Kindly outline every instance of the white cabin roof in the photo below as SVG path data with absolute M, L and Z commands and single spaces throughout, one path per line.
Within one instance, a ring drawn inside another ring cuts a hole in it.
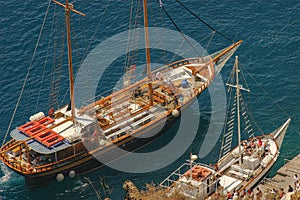
M 219 181 L 220 185 L 225 189 L 223 190 L 229 191 L 233 191 L 233 189 L 235 189 L 242 181 L 238 179 L 231 177 L 230 177 L 226 175 L 223 175 L 219 178 L 220 182 Z

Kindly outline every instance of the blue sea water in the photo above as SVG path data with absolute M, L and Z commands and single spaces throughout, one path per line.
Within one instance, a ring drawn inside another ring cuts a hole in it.
M 237 52 L 244 67 L 255 77 L 257 81 L 284 110 L 292 119 L 291 123 L 282 146 L 279 160 L 271 171 L 271 176 L 284 162 L 284 158 L 289 159 L 300 153 L 300 108 L 299 104 L 300 96 L 300 33 L 300 3 L 296 0 L 249 1 L 233 0 L 218 1 L 214 0 L 182 1 L 192 10 L 221 32 L 235 40 L 244 39 L 243 43 Z M 0 24 L 0 113 L 0 138 L 2 142 L 19 96 L 35 47 L 49 1 L 29 1 L 1 1 Z M 77 9 L 87 14 L 85 18 L 72 14 L 72 24 L 75 71 L 80 67 L 80 62 L 90 50 L 103 40 L 128 29 L 131 1 L 77 1 L 73 2 Z M 51 25 L 51 18 L 47 17 L 47 25 L 44 30 L 30 73 L 15 119 L 12 124 L 12 128 L 26 122 L 28 117 L 37 111 L 47 111 L 49 102 L 50 74 L 52 70 L 52 64 L 44 65 L 45 58 L 51 63 L 53 51 L 48 51 L 48 38 L 54 37 L 50 33 L 51 26 L 58 28 L 63 27 L 62 23 L 57 21 Z M 52 182 L 39 188 L 31 189 L 27 187 L 23 177 L 5 168 L 0 169 L 0 199 L 97 199 L 96 195 L 83 176 L 79 176 L 74 179 L 66 179 L 63 183 Z M 122 187 L 123 182 L 128 179 L 133 181 L 142 189 L 146 183 L 152 182 L 158 183 L 189 156 L 187 151 L 181 158 L 167 167 L 160 170 L 145 174 L 132 174 L 120 172 L 109 168 L 103 168 L 85 175 L 91 179 L 103 197 L 104 193 L 99 182 L 99 176 L 104 176 L 107 183 L 112 189 L 112 194 L 106 195 L 113 199 L 122 199 L 124 194 Z M 254 97 L 252 104 L 254 117 L 264 131 L 270 132 L 287 118 L 267 97 L 261 95 L 254 84 L 249 83 Z M 185 34 L 198 41 L 210 33 L 208 29 L 184 10 L 174 1 L 163 1 L 166 8 L 175 21 Z M 149 7 L 150 26 L 169 28 L 175 30 L 172 24 L 167 18 L 156 1 L 149 1 Z M 209 104 L 209 96 L 207 92 L 200 96 L 199 101 L 204 114 L 198 132 L 198 136 L 190 149 L 195 151 L 203 138 L 202 134 L 206 129 L 209 123 L 206 104 Z M 117 80 L 122 70 L 122 62 L 118 61 L 113 64 L 115 70 L 110 70 L 107 78 L 101 86 L 109 90 L 111 80 Z M 68 90 L 67 69 L 61 75 L 61 85 L 59 93 L 62 98 L 58 100 L 60 105 L 68 103 L 67 98 Z M 225 47 L 229 42 L 216 35 L 209 46 L 210 51 Z M 55 10 L 63 23 L 63 9 L 52 4 L 48 15 L 52 17 Z M 221 73 L 226 80 L 233 63 L 232 58 Z M 162 145 L 167 138 L 163 137 L 147 149 L 153 148 L 157 145 Z M 217 160 L 216 155 L 213 159 L 208 157 L 201 160 L 208 163 Z M 56 39 L 60 41 L 62 33 L 57 31 Z

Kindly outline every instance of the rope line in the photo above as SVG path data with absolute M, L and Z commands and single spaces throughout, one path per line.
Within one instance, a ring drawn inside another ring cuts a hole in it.
M 38 39 L 33 53 L 30 65 L 27 71 L 27 73 L 24 80 L 20 94 L 18 98 L 17 104 L 16 105 L 8 127 L 4 138 L 1 146 L 2 148 L 6 140 L 10 129 L 12 124 L 17 110 L 20 102 L 26 85 L 29 75 L 31 69 L 33 65 L 33 63 L 36 53 L 41 37 L 45 24 L 48 14 L 51 3 L 51 0 L 49 0 L 47 8 L 43 21 L 42 27 L 41 27 Z
M 269 99 L 270 98 L 275 105 L 288 117 L 290 118 L 290 117 L 287 112 L 283 110 L 283 109 L 270 95 L 264 90 L 262 86 L 259 85 L 259 84 L 249 72 L 243 67 L 241 63 L 240 64 L 241 68 L 246 71 L 249 76 L 257 85 L 266 95 Z
M 245 108 L 248 113 L 249 113 L 248 116 L 250 117 L 258 131 L 263 135 L 265 134 L 263 130 L 262 130 L 253 116 L 253 113 L 249 108 L 246 103 L 244 103 Z M 241 94 L 241 99 L 245 102 L 245 101 L 242 96 Z
M 124 71 L 126 74 L 126 68 L 129 62 L 129 56 L 130 58 L 129 54 L 128 56 L 130 47 L 130 42 L 131 28 L 132 22 L 133 8 L 134 0 L 132 0 L 131 4 L 130 13 L 130 17 L 128 31 L 127 45 L 126 52 L 126 56 L 127 58 L 125 59 L 124 66 Z
M 232 42 L 235 43 L 235 41 L 222 33 L 211 26 L 198 16 L 188 8 L 181 2 L 178 0 L 175 1 L 178 3 L 185 9 L 189 12 L 200 21 L 205 25 L 211 29 L 213 31 L 219 34 L 219 35 Z
M 162 3 L 161 6 L 161 7 L 167 16 L 170 20 L 177 30 L 178 31 L 179 31 L 184 39 L 193 49 L 199 56 L 201 55 L 190 42 L 186 37 L 178 26 L 166 10 L 163 5 Z
M 99 15 L 99 20 L 96 27 L 91 39 L 90 42 L 87 47 L 86 50 L 85 54 L 82 59 L 80 63 L 81 64 L 82 64 L 84 59 L 87 55 L 90 47 L 95 40 L 95 37 L 99 29 L 100 25 L 102 22 L 105 15 L 110 4 L 110 1 L 108 1 L 104 10 L 103 13 L 99 13 L 103 16 L 100 17 Z
M 211 36 L 206 46 L 206 48 L 207 50 L 209 46 L 213 39 L 215 32 L 214 30 L 211 34 Z M 202 57 L 203 55 L 204 57 L 205 52 L 204 50 Z
M 171 63 L 175 60 L 175 56 L 176 57 L 178 53 L 180 48 L 181 48 L 184 43 L 185 40 L 183 39 L 180 43 L 176 51 L 171 59 L 169 63 Z

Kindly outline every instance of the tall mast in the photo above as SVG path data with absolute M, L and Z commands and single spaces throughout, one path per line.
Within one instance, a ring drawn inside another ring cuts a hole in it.
M 68 0 L 66 0 L 66 6 L 65 13 L 66 13 L 65 17 L 66 23 L 67 36 L 68 54 L 68 59 L 69 77 L 70 92 L 71 108 L 71 114 L 73 122 L 74 122 L 75 116 L 75 109 L 74 92 L 74 79 L 73 74 L 72 57 L 72 50 L 71 39 L 70 22 L 70 13 Z
M 236 77 L 236 85 L 229 84 L 225 84 L 230 87 L 236 88 L 237 104 L 237 117 L 238 127 L 237 125 L 238 133 L 238 139 L 239 161 L 239 165 L 243 164 L 242 163 L 242 159 L 241 142 L 241 133 L 240 116 L 240 94 L 241 90 L 244 91 L 250 92 L 250 90 L 246 88 L 239 84 L 239 72 L 240 70 L 238 68 L 238 57 L 237 55 L 235 61 L 234 66 Z
M 150 50 L 148 28 L 148 22 L 147 5 L 147 0 L 144 0 L 143 3 L 143 7 L 144 13 L 143 11 L 144 17 L 144 26 L 145 40 L 146 58 L 147 67 L 147 71 L 149 82 L 148 84 L 149 88 L 149 95 L 150 93 L 149 102 L 150 100 L 149 104 L 152 105 L 153 105 L 153 92 L 152 81 L 152 77 L 150 63 L 151 63 L 150 56 Z
M 71 114 L 73 122 L 75 121 L 75 109 L 74 90 L 74 79 L 73 75 L 72 56 L 72 50 L 71 37 L 70 18 L 70 11 L 72 11 L 83 16 L 85 16 L 86 15 L 74 9 L 72 4 L 69 4 L 69 1 L 67 0 L 65 5 L 55 0 L 52 0 L 52 1 L 61 6 L 65 8 L 65 18 L 66 24 L 67 38 L 68 56 L 68 62 L 69 76 L 70 94 L 71 110 Z
M 239 154 L 239 165 L 243 164 L 242 163 L 241 156 L 241 138 L 240 121 L 240 104 L 239 100 L 240 96 L 240 92 L 239 77 L 238 60 L 238 56 L 236 56 L 235 62 L 234 66 L 235 64 L 236 80 L 236 86 L 237 102 L 237 113 L 238 129 L 238 138 Z

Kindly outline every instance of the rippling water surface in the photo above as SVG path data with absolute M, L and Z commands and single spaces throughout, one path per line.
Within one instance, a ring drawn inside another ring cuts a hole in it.
M 281 150 L 280 158 L 271 172 L 272 175 L 283 163 L 284 158 L 291 158 L 300 152 L 299 138 L 300 110 L 299 102 L 300 98 L 300 36 L 299 32 L 300 28 L 300 3 L 294 0 L 258 1 L 206 0 L 191 1 L 183 0 L 185 4 L 196 13 L 220 31 L 235 40 L 243 39 L 244 42 L 237 52 L 244 67 L 255 77 L 257 81 L 288 114 L 292 119 Z M 3 139 L 19 96 L 29 66 L 33 63 L 24 92 L 12 127 L 18 126 L 26 121 L 28 117 L 37 111 L 48 111 L 50 75 L 53 65 L 44 64 L 45 59 L 51 63 L 53 51 L 48 51 L 48 38 L 54 37 L 50 33 L 51 27 L 58 28 L 63 28 L 62 23 L 57 21 L 51 25 L 51 17 L 47 17 L 45 28 L 33 62 L 31 60 L 48 4 L 48 1 L 1 1 L 0 26 L 0 115 L 0 139 Z M 131 1 L 77 1 L 73 2 L 77 9 L 87 14 L 84 18 L 72 14 L 72 24 L 75 71 L 77 70 L 81 59 L 86 55 L 86 51 L 90 50 L 103 40 L 128 29 L 130 7 Z M 0 176 L 0 199 L 96 199 L 96 195 L 83 176 L 79 176 L 75 179 L 66 179 L 63 183 L 52 182 L 42 187 L 33 189 L 27 188 L 24 178 L 1 165 Z M 107 168 L 103 168 L 94 172 L 86 174 L 94 183 L 97 189 L 103 194 L 99 181 L 99 176 L 104 176 L 107 183 L 112 189 L 112 194 L 106 194 L 113 199 L 122 199 L 124 194 L 122 190 L 123 181 L 129 179 L 133 181 L 141 188 L 148 182 L 158 183 L 189 156 L 187 151 L 182 157 L 169 166 L 161 170 L 145 174 L 128 174 Z M 286 119 L 285 115 L 264 96 L 254 94 L 260 90 L 254 84 L 248 83 L 252 90 L 254 99 L 251 103 L 256 120 L 266 132 L 270 132 Z M 185 34 L 199 41 L 210 33 L 208 29 L 184 10 L 174 1 L 165 1 L 165 7 Z M 206 129 L 208 125 L 209 111 L 206 112 L 209 102 L 209 96 L 206 91 L 199 99 L 200 106 L 203 112 L 197 137 L 191 147 L 191 151 L 196 151 Z M 150 26 L 170 28 L 174 30 L 173 26 L 166 17 L 156 1 L 149 3 L 149 10 Z M 117 81 L 122 71 L 123 61 L 117 61 L 109 72 L 109 78 L 103 80 L 102 89 L 110 89 L 110 80 Z M 59 105 L 67 104 L 67 69 L 61 75 L 61 81 Z M 210 51 L 225 47 L 229 42 L 216 35 L 209 46 Z M 52 4 L 48 15 L 53 16 L 54 11 L 63 18 L 63 10 Z M 231 59 L 222 72 L 225 80 L 233 63 Z M 208 163 L 216 161 L 217 156 L 201 160 Z M 61 38 L 62 32 L 57 32 L 57 41 Z M 162 143 L 167 138 L 163 138 L 156 142 Z M 217 155 L 216 150 L 211 155 Z M 204 47 L 208 40 L 204 40 Z M 147 148 L 152 149 L 155 145 Z

